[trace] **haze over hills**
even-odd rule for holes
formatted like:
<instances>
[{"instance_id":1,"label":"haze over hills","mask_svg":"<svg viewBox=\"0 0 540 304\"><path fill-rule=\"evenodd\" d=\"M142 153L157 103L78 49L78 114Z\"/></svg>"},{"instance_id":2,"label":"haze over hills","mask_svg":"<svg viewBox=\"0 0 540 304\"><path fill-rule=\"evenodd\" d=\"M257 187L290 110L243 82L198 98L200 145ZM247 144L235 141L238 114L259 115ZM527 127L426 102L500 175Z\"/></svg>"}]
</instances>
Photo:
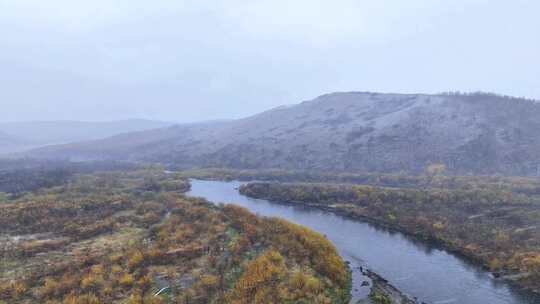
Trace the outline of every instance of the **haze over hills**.
<instances>
[{"instance_id":1,"label":"haze over hills","mask_svg":"<svg viewBox=\"0 0 540 304\"><path fill-rule=\"evenodd\" d=\"M0 123L0 153L15 152L24 150L29 148L57 144L63 144L73 142L86 141L104 138L118 134L161 128L173 125L170 123L158 121L136 119L105 122L60 121L19 122Z\"/></svg>"},{"instance_id":2,"label":"haze over hills","mask_svg":"<svg viewBox=\"0 0 540 304\"><path fill-rule=\"evenodd\" d=\"M19 142L17 139L12 136L1 131L0 132L0 145L8 145L15 144Z\"/></svg>"},{"instance_id":3,"label":"haze over hills","mask_svg":"<svg viewBox=\"0 0 540 304\"><path fill-rule=\"evenodd\" d=\"M12 152L12 151L18 147L22 147L26 144L17 139L10 135L0 131L0 153Z\"/></svg>"},{"instance_id":4,"label":"haze over hills","mask_svg":"<svg viewBox=\"0 0 540 304\"><path fill-rule=\"evenodd\" d=\"M450 173L536 175L540 170L540 104L535 101L483 93L471 94L389 94L357 92L327 94L294 106L281 107L240 120L175 126L163 129L124 134L97 141L48 147L33 151L30 155L53 158L90 159L124 159L163 162L179 168L202 167L258 168L278 168L343 171L405 172L418 173L431 163L444 163Z\"/></svg>"},{"instance_id":5,"label":"haze over hills","mask_svg":"<svg viewBox=\"0 0 540 304\"><path fill-rule=\"evenodd\" d=\"M15 139L9 135L5 133L0 131L0 140L3 144L4 142L6 143L8 142L15 141Z\"/></svg>"}]
</instances>

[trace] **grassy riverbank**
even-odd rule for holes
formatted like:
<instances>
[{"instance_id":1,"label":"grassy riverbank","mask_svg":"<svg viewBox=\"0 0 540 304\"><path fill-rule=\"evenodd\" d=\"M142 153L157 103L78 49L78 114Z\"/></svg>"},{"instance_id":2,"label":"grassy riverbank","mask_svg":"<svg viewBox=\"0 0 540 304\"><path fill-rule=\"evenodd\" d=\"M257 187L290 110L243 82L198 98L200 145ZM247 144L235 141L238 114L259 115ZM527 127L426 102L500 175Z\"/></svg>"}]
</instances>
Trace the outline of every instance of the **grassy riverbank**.
<instances>
[{"instance_id":1,"label":"grassy riverbank","mask_svg":"<svg viewBox=\"0 0 540 304\"><path fill-rule=\"evenodd\" d=\"M101 303L336 303L347 303L350 296L350 275L346 265L330 242L321 235L303 227L279 219L258 217L244 209L232 205L216 206L204 200L185 197L182 193L189 189L189 182L174 174L165 174L158 170L142 170L122 173L107 173L77 176L60 186L39 189L17 198L6 199L0 203L0 258L0 303L96 304Z\"/></svg>"},{"instance_id":2,"label":"grassy riverbank","mask_svg":"<svg viewBox=\"0 0 540 304\"><path fill-rule=\"evenodd\" d=\"M532 196L540 195L540 179L528 177L482 176L448 176L440 174L436 170L432 172L428 171L421 175L367 173L360 173L309 171L286 170L280 169L254 170L240 170L214 168L189 170L180 172L185 178L193 178L207 180L225 180L280 182L300 183L298 182L313 183L353 184L410 189L437 189L505 191Z\"/></svg>"},{"instance_id":3,"label":"grassy riverbank","mask_svg":"<svg viewBox=\"0 0 540 304\"><path fill-rule=\"evenodd\" d=\"M331 184L281 183L252 183L239 189L245 195L277 201L284 201L295 204L305 204L332 211L352 217L372 221L405 232L418 238L437 242L449 249L483 264L497 275L510 276L520 287L540 291L540 234L537 230L540 226L540 202L536 196L510 191L503 187L498 188L448 189L433 188L419 189L404 189L368 186Z\"/></svg>"}]
</instances>

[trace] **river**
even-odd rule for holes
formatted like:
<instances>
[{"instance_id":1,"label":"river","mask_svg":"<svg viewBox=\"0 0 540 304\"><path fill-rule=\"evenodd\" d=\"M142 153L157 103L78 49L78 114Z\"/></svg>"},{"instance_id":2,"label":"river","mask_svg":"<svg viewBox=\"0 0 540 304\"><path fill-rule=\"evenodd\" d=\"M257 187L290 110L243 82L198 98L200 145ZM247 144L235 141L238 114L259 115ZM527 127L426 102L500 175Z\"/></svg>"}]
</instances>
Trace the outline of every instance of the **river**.
<instances>
[{"instance_id":1,"label":"river","mask_svg":"<svg viewBox=\"0 0 540 304\"><path fill-rule=\"evenodd\" d=\"M424 302L434 304L540 304L540 297L515 289L506 283L495 279L490 273L436 246L417 241L403 234L385 229L363 222L346 218L332 213L311 208L274 203L264 200L248 198L240 194L237 189L242 182L227 182L192 180L192 189L187 195L201 197L213 202L233 203L246 208L259 215L280 217L308 227L325 235L336 247L343 258L351 263L353 271L353 301L365 298L369 292L369 287L361 287L362 282L368 280L356 269L361 266L370 269L383 277L403 292Z\"/></svg>"}]
</instances>

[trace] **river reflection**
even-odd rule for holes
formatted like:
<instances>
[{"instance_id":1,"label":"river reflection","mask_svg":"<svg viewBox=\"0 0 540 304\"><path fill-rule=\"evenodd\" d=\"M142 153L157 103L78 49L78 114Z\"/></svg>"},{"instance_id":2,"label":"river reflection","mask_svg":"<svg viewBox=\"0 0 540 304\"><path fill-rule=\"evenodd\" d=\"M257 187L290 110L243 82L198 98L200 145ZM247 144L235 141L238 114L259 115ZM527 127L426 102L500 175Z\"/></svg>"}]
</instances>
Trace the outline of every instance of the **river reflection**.
<instances>
[{"instance_id":1,"label":"river reflection","mask_svg":"<svg viewBox=\"0 0 540 304\"><path fill-rule=\"evenodd\" d=\"M202 197L214 202L233 203L247 208L253 212L265 216L277 216L308 227L325 235L333 242L344 259L350 261L353 269L364 266L386 278L389 282L404 292L427 303L442 304L450 303L463 304L540 304L540 298L514 289L506 283L494 279L490 273L432 244L421 242L398 232L382 228L378 226L345 218L328 212L306 207L272 203L265 200L253 199L240 195L237 189L243 182L225 182L192 180L192 188L188 195ZM353 299L365 298L370 288L361 287L361 283L367 279L358 271L353 271Z\"/></svg>"}]
</instances>

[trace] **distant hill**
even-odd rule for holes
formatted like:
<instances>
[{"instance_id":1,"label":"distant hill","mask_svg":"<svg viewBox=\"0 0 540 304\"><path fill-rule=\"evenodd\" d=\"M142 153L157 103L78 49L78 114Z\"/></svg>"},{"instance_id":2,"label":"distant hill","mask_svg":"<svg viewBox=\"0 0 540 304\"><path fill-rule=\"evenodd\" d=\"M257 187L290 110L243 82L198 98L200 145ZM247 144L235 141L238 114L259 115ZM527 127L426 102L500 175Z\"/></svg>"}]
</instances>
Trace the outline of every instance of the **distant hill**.
<instances>
[{"instance_id":1,"label":"distant hill","mask_svg":"<svg viewBox=\"0 0 540 304\"><path fill-rule=\"evenodd\" d=\"M34 151L33 155L56 158L115 159L130 159L162 162L179 167L279 168L344 171L399 172L419 173L431 164L444 164L449 172L463 174L483 174L536 175L540 172L540 103L530 100L481 93L475 94L389 94L358 92L328 94L297 105L277 108L248 118L233 121L177 126L164 129L125 134L98 141L50 147Z\"/></svg>"},{"instance_id":2,"label":"distant hill","mask_svg":"<svg viewBox=\"0 0 540 304\"><path fill-rule=\"evenodd\" d=\"M166 127L171 125L171 123L157 121L136 119L118 121L100 122L62 121L21 122L4 123L0 123L0 131L36 144L45 144L64 143L80 141L85 141L103 138L122 133L133 132Z\"/></svg>"},{"instance_id":3,"label":"distant hill","mask_svg":"<svg viewBox=\"0 0 540 304\"><path fill-rule=\"evenodd\" d=\"M102 122L59 121L25 122L0 123L0 153L13 152L21 151L29 148L50 145L93 140L109 137L118 134L161 128L172 125L171 123L147 120L133 119L120 121Z\"/></svg>"},{"instance_id":4,"label":"distant hill","mask_svg":"<svg viewBox=\"0 0 540 304\"><path fill-rule=\"evenodd\" d=\"M13 137L3 132L0 132L0 143L7 143L11 142L16 141Z\"/></svg>"},{"instance_id":5,"label":"distant hill","mask_svg":"<svg viewBox=\"0 0 540 304\"><path fill-rule=\"evenodd\" d=\"M0 154L4 153L8 153L22 150L25 147L31 147L25 142L15 137L0 131Z\"/></svg>"}]
</instances>

